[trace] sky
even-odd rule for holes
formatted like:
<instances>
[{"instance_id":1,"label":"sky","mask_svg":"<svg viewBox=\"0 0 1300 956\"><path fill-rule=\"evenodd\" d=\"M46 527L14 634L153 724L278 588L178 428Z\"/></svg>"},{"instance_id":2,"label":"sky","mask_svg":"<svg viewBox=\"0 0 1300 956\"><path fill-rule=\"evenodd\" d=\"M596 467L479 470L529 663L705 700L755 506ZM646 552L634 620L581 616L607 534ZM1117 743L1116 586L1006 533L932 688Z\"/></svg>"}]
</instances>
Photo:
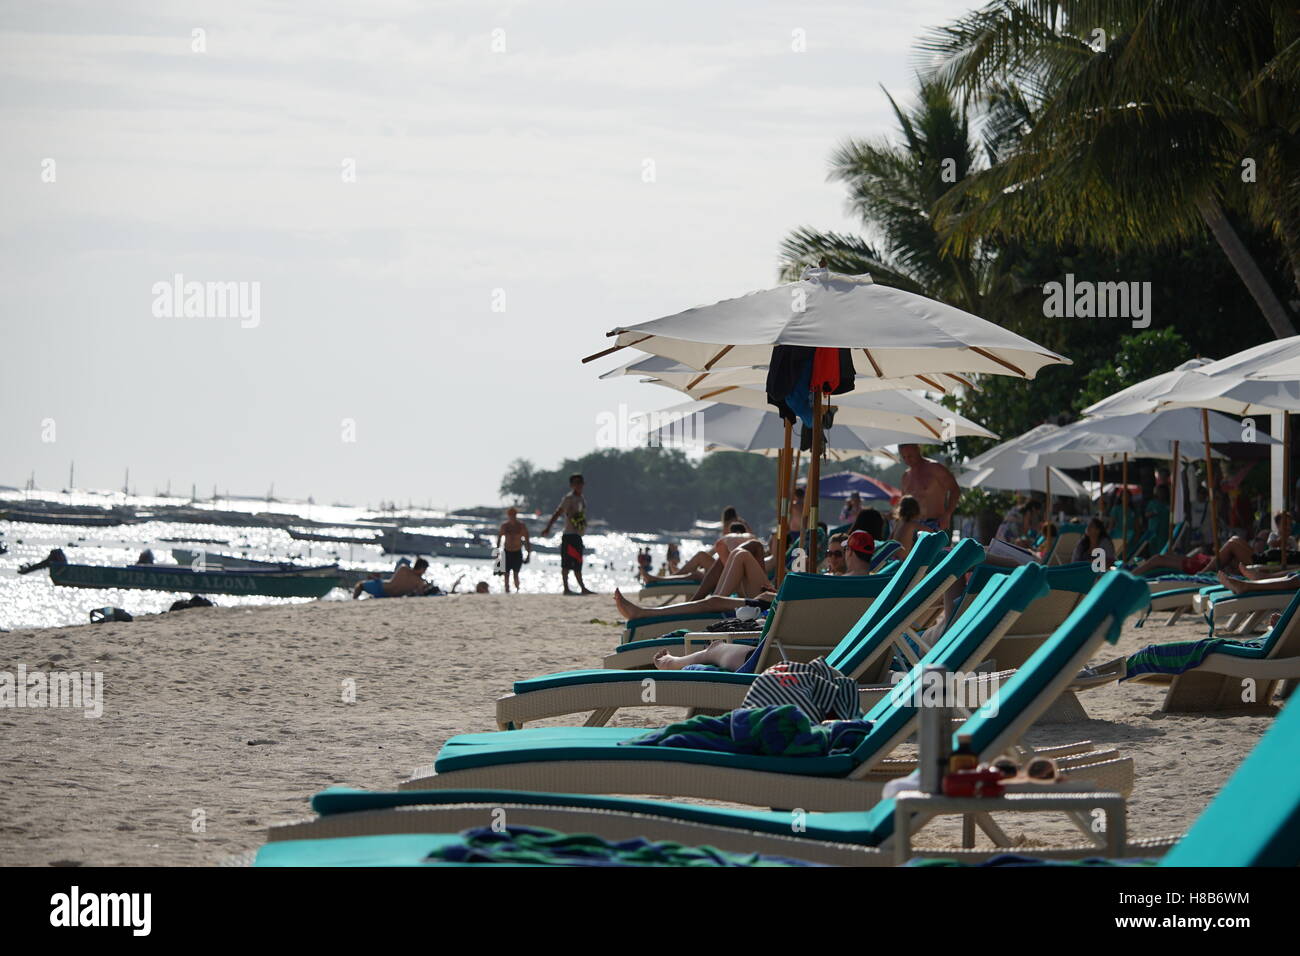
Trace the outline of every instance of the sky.
<instances>
[{"instance_id":1,"label":"sky","mask_svg":"<svg viewBox=\"0 0 1300 956\"><path fill-rule=\"evenodd\" d=\"M498 502L501 477L516 457L548 469L592 450L609 417L677 405L680 394L631 379L597 381L620 356L583 366L581 357L606 347L606 331L776 284L781 238L798 226L855 231L842 186L825 181L829 154L845 137L884 137L894 128L884 90L909 103L916 70L915 39L974 5L944 0L801 3L415 2L57 2L0 4L0 485L64 488L75 460L77 487L120 488L129 467L133 489L262 494L364 504L388 500L457 507Z\"/></svg>"}]
</instances>

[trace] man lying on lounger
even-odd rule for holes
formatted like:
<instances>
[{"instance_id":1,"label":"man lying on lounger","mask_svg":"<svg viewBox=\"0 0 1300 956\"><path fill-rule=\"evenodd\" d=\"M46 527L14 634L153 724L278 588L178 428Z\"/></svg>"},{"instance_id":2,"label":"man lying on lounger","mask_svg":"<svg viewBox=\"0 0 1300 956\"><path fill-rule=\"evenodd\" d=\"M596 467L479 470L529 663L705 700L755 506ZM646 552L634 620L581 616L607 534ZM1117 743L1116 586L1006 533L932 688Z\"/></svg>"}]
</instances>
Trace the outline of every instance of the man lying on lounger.
<instances>
[{"instance_id":1,"label":"man lying on lounger","mask_svg":"<svg viewBox=\"0 0 1300 956\"><path fill-rule=\"evenodd\" d=\"M391 577L386 580L374 578L359 582L354 589L353 599L359 598L363 592L377 598L425 594L432 585L421 577L428 566L428 561L420 557L413 566L401 565L394 572Z\"/></svg>"},{"instance_id":2,"label":"man lying on lounger","mask_svg":"<svg viewBox=\"0 0 1300 956\"><path fill-rule=\"evenodd\" d=\"M1173 570L1188 574L1208 573L1222 570L1231 574L1239 571L1249 564L1270 563L1280 560L1280 535L1276 531L1267 538L1267 550L1257 554L1245 538L1234 535L1225 542L1217 556L1200 553L1191 554L1185 557L1175 554L1155 555L1135 567L1132 573L1144 575L1160 570ZM1280 513L1274 517L1275 526L1280 526L1284 513ZM1288 538L1288 544L1294 549L1294 539ZM1293 549L1288 556L1296 554Z\"/></svg>"},{"instance_id":3,"label":"man lying on lounger","mask_svg":"<svg viewBox=\"0 0 1300 956\"><path fill-rule=\"evenodd\" d=\"M654 663L658 669L680 669L693 664L711 664L724 670L737 671L755 650L753 646L715 641L702 651L680 656L673 656L665 649L655 656ZM874 540L866 531L857 531L849 536L845 550L847 575L866 575L870 573L870 565L875 546ZM699 607L698 610L732 610L745 605L754 605L759 602L727 597L715 596L705 600L715 605L709 608ZM770 607L770 595L766 604ZM706 602L694 602L701 606ZM661 609L649 609L649 613Z\"/></svg>"}]
</instances>

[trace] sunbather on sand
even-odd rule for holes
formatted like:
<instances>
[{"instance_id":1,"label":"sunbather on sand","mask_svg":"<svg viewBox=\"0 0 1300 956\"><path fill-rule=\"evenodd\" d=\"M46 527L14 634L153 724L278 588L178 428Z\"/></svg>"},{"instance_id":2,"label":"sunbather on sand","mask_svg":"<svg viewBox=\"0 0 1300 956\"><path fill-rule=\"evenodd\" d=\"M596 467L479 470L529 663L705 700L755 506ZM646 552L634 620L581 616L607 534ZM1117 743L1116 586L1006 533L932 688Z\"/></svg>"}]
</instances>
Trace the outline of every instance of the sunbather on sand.
<instances>
[{"instance_id":1,"label":"sunbather on sand","mask_svg":"<svg viewBox=\"0 0 1300 956\"><path fill-rule=\"evenodd\" d=\"M353 599L358 599L363 592L373 597L390 597L424 593L431 586L421 577L428 566L428 561L420 557L413 566L399 566L388 580L370 579L359 582L354 589Z\"/></svg>"},{"instance_id":2,"label":"sunbather on sand","mask_svg":"<svg viewBox=\"0 0 1300 956\"><path fill-rule=\"evenodd\" d=\"M737 670L754 650L752 646L715 641L702 651L680 656L671 655L665 650L656 655L654 662L658 669L681 669L692 664L709 664L731 671ZM866 532L855 532L849 539L850 543L846 551L847 575L865 575L870 573L870 562L875 543ZM732 602L730 607L717 606L716 610L727 610L755 602L715 597L708 600L719 602Z\"/></svg>"}]
</instances>

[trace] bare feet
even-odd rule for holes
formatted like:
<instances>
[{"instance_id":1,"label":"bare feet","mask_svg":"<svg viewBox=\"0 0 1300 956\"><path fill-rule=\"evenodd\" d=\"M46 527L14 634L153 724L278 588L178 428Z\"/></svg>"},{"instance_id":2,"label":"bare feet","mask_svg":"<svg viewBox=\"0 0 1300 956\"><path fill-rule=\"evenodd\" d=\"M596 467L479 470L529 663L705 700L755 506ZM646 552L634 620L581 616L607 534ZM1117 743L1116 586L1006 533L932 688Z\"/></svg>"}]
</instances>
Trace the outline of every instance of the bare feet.
<instances>
[{"instance_id":1,"label":"bare feet","mask_svg":"<svg viewBox=\"0 0 1300 956\"><path fill-rule=\"evenodd\" d=\"M657 669L673 670L682 669L684 666L680 659L672 655L665 649L657 653L653 660Z\"/></svg>"},{"instance_id":2,"label":"bare feet","mask_svg":"<svg viewBox=\"0 0 1300 956\"><path fill-rule=\"evenodd\" d=\"M1239 579L1230 576L1224 571L1219 571L1217 577L1221 585L1229 589L1235 594L1241 594L1245 589L1245 582Z\"/></svg>"},{"instance_id":3,"label":"bare feet","mask_svg":"<svg viewBox=\"0 0 1300 956\"><path fill-rule=\"evenodd\" d=\"M632 602L622 595L621 590L616 589L613 595L616 607L619 612L625 619L634 620L645 616L644 610L636 604Z\"/></svg>"}]
</instances>

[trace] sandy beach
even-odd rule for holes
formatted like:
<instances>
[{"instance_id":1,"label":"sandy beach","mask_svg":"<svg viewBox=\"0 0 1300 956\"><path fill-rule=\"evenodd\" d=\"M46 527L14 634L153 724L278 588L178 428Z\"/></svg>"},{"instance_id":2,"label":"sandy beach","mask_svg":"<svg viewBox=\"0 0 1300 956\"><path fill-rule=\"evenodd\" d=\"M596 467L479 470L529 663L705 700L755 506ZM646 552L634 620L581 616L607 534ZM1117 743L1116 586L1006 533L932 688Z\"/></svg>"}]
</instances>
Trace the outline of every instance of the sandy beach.
<instances>
[{"instance_id":1,"label":"sandy beach","mask_svg":"<svg viewBox=\"0 0 1300 956\"><path fill-rule=\"evenodd\" d=\"M454 733L494 729L494 702L516 678L595 665L617 640L617 617L608 595L572 599L548 595L458 595L436 599L312 603L292 606L198 609L139 618L133 622L18 631L5 635L0 667L103 672L105 713L95 720L71 709L7 709L0 711L0 747L10 778L0 790L0 860L10 865L212 865L262 844L267 826L309 816L308 798L329 785L392 789ZM1131 837L1177 834L1202 810L1271 722L1271 717L1161 715L1162 686L1108 685L1081 698L1092 718L1085 723L1035 726L1029 742L1046 745L1088 739L1136 760L1136 785L1128 806ZM1003 823L1028 846L1073 839L1076 831L1053 815L1038 814ZM1201 623L1135 629L1130 621L1118 646L1098 659L1133 651L1145 643L1203 637ZM615 723L651 726L681 713L668 709L645 709L621 715ZM956 825L940 824L927 831L926 845L955 845ZM343 701L352 686L356 702Z\"/></svg>"}]
</instances>

